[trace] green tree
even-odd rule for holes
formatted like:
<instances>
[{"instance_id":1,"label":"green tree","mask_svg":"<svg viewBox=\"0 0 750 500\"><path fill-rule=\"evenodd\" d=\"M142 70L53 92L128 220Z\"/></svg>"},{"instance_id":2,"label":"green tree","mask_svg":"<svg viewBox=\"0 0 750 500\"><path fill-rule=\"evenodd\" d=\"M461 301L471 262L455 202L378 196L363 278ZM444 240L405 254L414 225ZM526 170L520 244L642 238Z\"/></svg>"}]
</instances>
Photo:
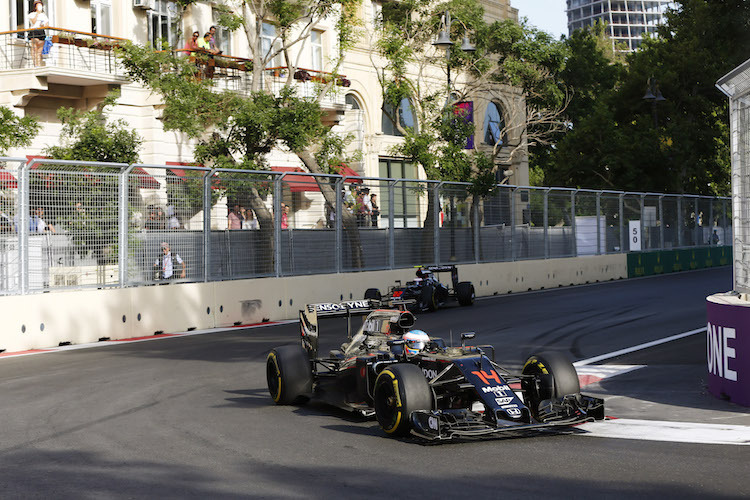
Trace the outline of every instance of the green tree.
<instances>
[{"instance_id":1,"label":"green tree","mask_svg":"<svg viewBox=\"0 0 750 500\"><path fill-rule=\"evenodd\" d=\"M82 166L76 167L66 167L65 172L57 172L43 164L39 167L42 173L30 176L30 189L32 193L44 193L38 198L46 204L45 213L53 217L56 225L68 232L80 255L94 254L100 264L117 261L118 216L119 200L117 195L119 188L118 175L119 169L105 169ZM106 109L115 104L118 94L110 94L98 108L90 111L82 111L71 108L59 108L57 114L62 124L59 145L47 147L44 151L45 155L54 159L119 163L138 163L142 139L124 120L106 121ZM137 200L137 186L131 184L129 199ZM69 174L75 170L78 174Z\"/></svg>"},{"instance_id":2,"label":"green tree","mask_svg":"<svg viewBox=\"0 0 750 500\"><path fill-rule=\"evenodd\" d=\"M34 138L40 130L40 126L37 119L31 116L17 117L12 110L4 106L0 106L0 155L5 155L10 148L29 146Z\"/></svg>"},{"instance_id":3,"label":"green tree","mask_svg":"<svg viewBox=\"0 0 750 500\"><path fill-rule=\"evenodd\" d=\"M345 52L353 44L356 26L355 15L361 0L299 0L292 2L277 0L265 0L257 2L224 0L221 24L230 29L242 29L247 36L252 60L251 92L247 96L231 92L217 92L212 86L212 79L197 79L195 64L168 52L157 53L147 48L128 45L120 53L124 65L135 80L156 91L164 100L164 129L179 131L199 140L195 153L196 160L208 166L260 170L267 169L266 158L271 149L280 147L297 155L311 173L333 173L328 166L347 160L343 156L335 161L329 157L322 166L320 150L335 151L326 147L331 128L324 124L319 102L333 91L333 86L338 80L336 73ZM292 48L300 49L308 42L311 32L322 20L335 20L338 37L338 55L333 58L334 76L319 86L316 98L301 98L295 94L297 65L290 52ZM265 243L264 251L273 256L274 218L264 202L269 183L251 181L244 183L229 182L216 186L227 191L229 197L243 196L259 221L261 238ZM363 267L362 250L355 217L345 211L341 217L351 249L353 267ZM286 81L273 93L262 85L268 75L265 69L279 57L284 57ZM330 183L320 181L318 185L328 206L336 207L336 194ZM275 38L266 51L262 44L262 24L259 19L275 27ZM259 271L272 271L272 261L266 260L267 267Z\"/></svg>"}]
</instances>

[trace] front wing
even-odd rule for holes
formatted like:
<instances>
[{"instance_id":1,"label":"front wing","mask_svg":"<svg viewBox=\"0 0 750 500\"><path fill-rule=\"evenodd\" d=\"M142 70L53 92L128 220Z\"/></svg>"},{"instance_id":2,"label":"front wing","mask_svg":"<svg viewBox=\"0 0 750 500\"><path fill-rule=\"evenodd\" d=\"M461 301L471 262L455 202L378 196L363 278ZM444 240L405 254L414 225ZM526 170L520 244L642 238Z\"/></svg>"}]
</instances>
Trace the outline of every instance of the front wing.
<instances>
[{"instance_id":1,"label":"front wing","mask_svg":"<svg viewBox=\"0 0 750 500\"><path fill-rule=\"evenodd\" d=\"M558 400L550 400L540 406L539 420L533 420L529 423L501 420L491 422L484 418L482 413L470 411L465 409L451 410L414 411L411 415L412 430L416 435L429 440L444 440L481 437L502 434L526 434L539 431L569 427L584 422L604 419L604 399L581 395L570 395Z\"/></svg>"}]
</instances>

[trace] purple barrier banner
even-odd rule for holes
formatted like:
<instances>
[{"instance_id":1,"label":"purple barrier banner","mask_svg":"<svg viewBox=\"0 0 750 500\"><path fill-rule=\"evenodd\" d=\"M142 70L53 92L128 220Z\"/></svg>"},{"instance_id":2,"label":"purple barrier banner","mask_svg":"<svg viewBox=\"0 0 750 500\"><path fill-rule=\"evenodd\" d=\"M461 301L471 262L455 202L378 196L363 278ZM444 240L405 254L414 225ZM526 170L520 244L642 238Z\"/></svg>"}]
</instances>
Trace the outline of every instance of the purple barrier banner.
<instances>
[{"instance_id":1,"label":"purple barrier banner","mask_svg":"<svg viewBox=\"0 0 750 500\"><path fill-rule=\"evenodd\" d=\"M711 394L744 406L750 406L750 307L739 304L733 304L731 299L720 296L712 296L707 298L707 347L708 389Z\"/></svg>"}]
</instances>

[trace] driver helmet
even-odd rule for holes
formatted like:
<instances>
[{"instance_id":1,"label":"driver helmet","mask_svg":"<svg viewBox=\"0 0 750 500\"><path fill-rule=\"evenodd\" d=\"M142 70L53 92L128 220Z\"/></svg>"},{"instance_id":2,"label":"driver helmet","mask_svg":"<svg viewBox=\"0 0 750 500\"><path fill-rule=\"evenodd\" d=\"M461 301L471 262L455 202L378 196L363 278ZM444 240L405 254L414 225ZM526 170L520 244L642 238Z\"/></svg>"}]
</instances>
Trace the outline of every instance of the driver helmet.
<instances>
[{"instance_id":1,"label":"driver helmet","mask_svg":"<svg viewBox=\"0 0 750 500\"><path fill-rule=\"evenodd\" d=\"M418 354L425 347L426 343L430 341L430 337L422 330L411 330L403 335L402 339L405 341L404 348L407 356L413 356Z\"/></svg>"}]
</instances>

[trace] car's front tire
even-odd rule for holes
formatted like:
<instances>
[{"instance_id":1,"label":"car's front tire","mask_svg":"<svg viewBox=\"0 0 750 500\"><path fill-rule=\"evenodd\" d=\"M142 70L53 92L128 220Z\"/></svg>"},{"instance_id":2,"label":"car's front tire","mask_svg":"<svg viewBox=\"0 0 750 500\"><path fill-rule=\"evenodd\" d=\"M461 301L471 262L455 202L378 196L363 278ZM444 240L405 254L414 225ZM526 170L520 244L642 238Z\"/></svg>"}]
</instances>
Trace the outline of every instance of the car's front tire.
<instances>
[{"instance_id":1,"label":"car's front tire","mask_svg":"<svg viewBox=\"0 0 750 500\"><path fill-rule=\"evenodd\" d=\"M522 375L533 375L533 378L524 378L521 383L526 395L527 405L531 410L534 416L538 417L539 404L543 401L551 399L558 399L571 394L580 395L580 384L575 368L567 357L561 353L552 351L529 356L522 370Z\"/></svg>"},{"instance_id":2,"label":"car's front tire","mask_svg":"<svg viewBox=\"0 0 750 500\"><path fill-rule=\"evenodd\" d=\"M433 410L433 397L432 392L422 371L418 366L408 363L396 363L385 368L378 376L375 382L373 397L376 417L381 427L390 436L405 436L409 434L411 429L410 415L415 410Z\"/></svg>"},{"instance_id":3,"label":"car's front tire","mask_svg":"<svg viewBox=\"0 0 750 500\"><path fill-rule=\"evenodd\" d=\"M271 396L276 404L283 405L303 403L307 401L312 391L312 374L310 362L307 353L304 348L298 345L283 346L272 349L267 358L267 367L266 371L268 388Z\"/></svg>"}]
</instances>

